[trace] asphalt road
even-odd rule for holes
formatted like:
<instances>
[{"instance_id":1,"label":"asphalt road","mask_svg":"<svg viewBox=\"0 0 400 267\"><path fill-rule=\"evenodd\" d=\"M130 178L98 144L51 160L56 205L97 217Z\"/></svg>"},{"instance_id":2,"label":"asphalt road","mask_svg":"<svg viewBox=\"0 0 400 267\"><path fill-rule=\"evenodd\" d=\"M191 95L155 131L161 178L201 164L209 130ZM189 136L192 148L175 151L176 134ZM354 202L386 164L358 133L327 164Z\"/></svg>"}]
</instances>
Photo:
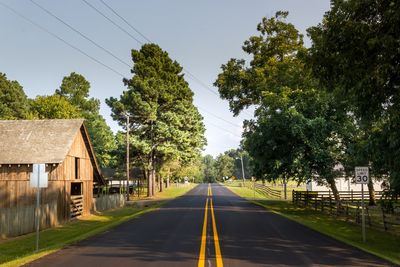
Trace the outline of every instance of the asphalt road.
<instances>
[{"instance_id":1,"label":"asphalt road","mask_svg":"<svg viewBox=\"0 0 400 267\"><path fill-rule=\"evenodd\" d=\"M335 240L252 204L234 194L223 186L213 184L211 191L206 183L193 189L187 194L168 203L158 210L127 222L109 231L91 238L31 263L29 266L63 266L67 267L90 266L96 267L105 266L163 266L238 266L242 267L249 266L393 266L385 261Z\"/></svg>"}]
</instances>

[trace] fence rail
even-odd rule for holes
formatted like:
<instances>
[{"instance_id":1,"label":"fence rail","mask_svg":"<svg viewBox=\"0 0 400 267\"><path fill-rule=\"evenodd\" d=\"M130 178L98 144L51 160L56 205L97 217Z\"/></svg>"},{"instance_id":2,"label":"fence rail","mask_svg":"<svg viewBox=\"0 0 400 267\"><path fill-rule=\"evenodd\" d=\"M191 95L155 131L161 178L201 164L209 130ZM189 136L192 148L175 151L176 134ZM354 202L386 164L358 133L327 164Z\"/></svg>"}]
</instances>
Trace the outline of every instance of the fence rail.
<instances>
[{"instance_id":1,"label":"fence rail","mask_svg":"<svg viewBox=\"0 0 400 267\"><path fill-rule=\"evenodd\" d=\"M245 186L261 194L271 198L281 199L282 198L282 194L280 190L273 189L269 187L258 183L246 182L245 181Z\"/></svg>"},{"instance_id":2,"label":"fence rail","mask_svg":"<svg viewBox=\"0 0 400 267\"><path fill-rule=\"evenodd\" d=\"M356 223L361 223L361 213L362 205L361 200L362 196L361 192L339 192L340 197L340 201L336 201L332 193L328 191L293 191L293 198L292 200L294 205L309 208L330 214L334 216L341 217L348 221L352 221ZM395 209L392 213L387 212L379 206L371 206L365 205L366 224L373 228L382 229L400 234L400 207ZM378 197L382 196L382 192L376 190L375 195ZM365 202L368 203L368 194Z\"/></svg>"}]
</instances>

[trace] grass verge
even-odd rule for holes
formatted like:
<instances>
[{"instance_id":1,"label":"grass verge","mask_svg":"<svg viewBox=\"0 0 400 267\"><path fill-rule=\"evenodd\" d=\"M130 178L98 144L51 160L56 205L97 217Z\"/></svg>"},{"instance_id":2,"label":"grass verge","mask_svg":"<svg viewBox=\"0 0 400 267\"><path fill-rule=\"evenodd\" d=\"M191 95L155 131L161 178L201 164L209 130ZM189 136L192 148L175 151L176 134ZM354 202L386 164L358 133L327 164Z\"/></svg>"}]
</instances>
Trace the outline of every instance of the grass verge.
<instances>
[{"instance_id":1,"label":"grass verge","mask_svg":"<svg viewBox=\"0 0 400 267\"><path fill-rule=\"evenodd\" d=\"M363 244L361 232L361 226L341 220L320 212L309 209L298 208L292 205L291 202L275 200L269 200L261 195L256 195L255 200L252 189L241 187L226 186L233 192L240 196L248 199L256 204L264 207L276 213L336 239L365 251L400 265L400 244L399 237L383 231L367 228L367 242Z\"/></svg>"},{"instance_id":2,"label":"grass verge","mask_svg":"<svg viewBox=\"0 0 400 267\"><path fill-rule=\"evenodd\" d=\"M190 184L187 184L176 186L172 184L169 188L164 189L163 192L157 192L155 196L151 197L147 197L146 194L147 190L144 190L143 194L139 196L135 195L137 194L132 194L130 197L131 200L148 200L153 199L151 200L163 199L174 198L183 195L195 187L198 184L192 183L188 183Z\"/></svg>"},{"instance_id":3,"label":"grass verge","mask_svg":"<svg viewBox=\"0 0 400 267\"><path fill-rule=\"evenodd\" d=\"M162 192L157 193L155 197L153 198L158 199L166 199L175 198L181 196L185 194L196 186L198 184L189 183L191 184L184 185L179 187L175 187L173 186L166 189Z\"/></svg>"}]
</instances>

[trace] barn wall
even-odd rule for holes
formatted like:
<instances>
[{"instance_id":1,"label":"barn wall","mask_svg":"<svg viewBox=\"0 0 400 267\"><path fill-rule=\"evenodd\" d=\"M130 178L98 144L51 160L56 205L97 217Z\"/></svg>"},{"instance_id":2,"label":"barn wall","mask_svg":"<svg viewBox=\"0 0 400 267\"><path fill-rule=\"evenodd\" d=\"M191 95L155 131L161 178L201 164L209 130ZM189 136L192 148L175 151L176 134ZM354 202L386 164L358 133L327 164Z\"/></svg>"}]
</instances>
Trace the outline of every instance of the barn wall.
<instances>
[{"instance_id":1,"label":"barn wall","mask_svg":"<svg viewBox=\"0 0 400 267\"><path fill-rule=\"evenodd\" d=\"M88 214L92 210L93 188L93 167L86 144L82 135L83 131L79 131L75 138L70 150L62 163L58 164L48 164L46 167L49 177L48 188L41 189L41 201L42 209L44 214L43 218L42 227L51 227L69 220L70 216L70 204L71 182L82 182L82 188L84 198L83 213ZM12 236L23 234L33 231L33 219L29 219L34 213L34 209L36 201L36 189L31 188L29 184L29 177L32 170L32 165L2 165L0 168L0 237L5 235ZM75 178L75 158L79 158L79 177ZM9 233L4 233L6 228Z\"/></svg>"}]
</instances>

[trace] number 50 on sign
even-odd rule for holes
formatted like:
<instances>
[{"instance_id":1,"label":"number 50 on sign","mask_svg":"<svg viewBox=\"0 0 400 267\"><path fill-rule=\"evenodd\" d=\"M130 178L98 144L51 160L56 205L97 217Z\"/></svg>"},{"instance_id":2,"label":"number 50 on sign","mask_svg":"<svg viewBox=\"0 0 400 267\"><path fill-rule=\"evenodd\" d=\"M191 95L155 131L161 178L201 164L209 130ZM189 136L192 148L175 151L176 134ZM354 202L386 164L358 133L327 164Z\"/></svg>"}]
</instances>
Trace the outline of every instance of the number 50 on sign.
<instances>
[{"instance_id":1,"label":"number 50 on sign","mask_svg":"<svg viewBox=\"0 0 400 267\"><path fill-rule=\"evenodd\" d=\"M358 184L368 184L369 180L369 168L367 167L355 167L355 183Z\"/></svg>"}]
</instances>

